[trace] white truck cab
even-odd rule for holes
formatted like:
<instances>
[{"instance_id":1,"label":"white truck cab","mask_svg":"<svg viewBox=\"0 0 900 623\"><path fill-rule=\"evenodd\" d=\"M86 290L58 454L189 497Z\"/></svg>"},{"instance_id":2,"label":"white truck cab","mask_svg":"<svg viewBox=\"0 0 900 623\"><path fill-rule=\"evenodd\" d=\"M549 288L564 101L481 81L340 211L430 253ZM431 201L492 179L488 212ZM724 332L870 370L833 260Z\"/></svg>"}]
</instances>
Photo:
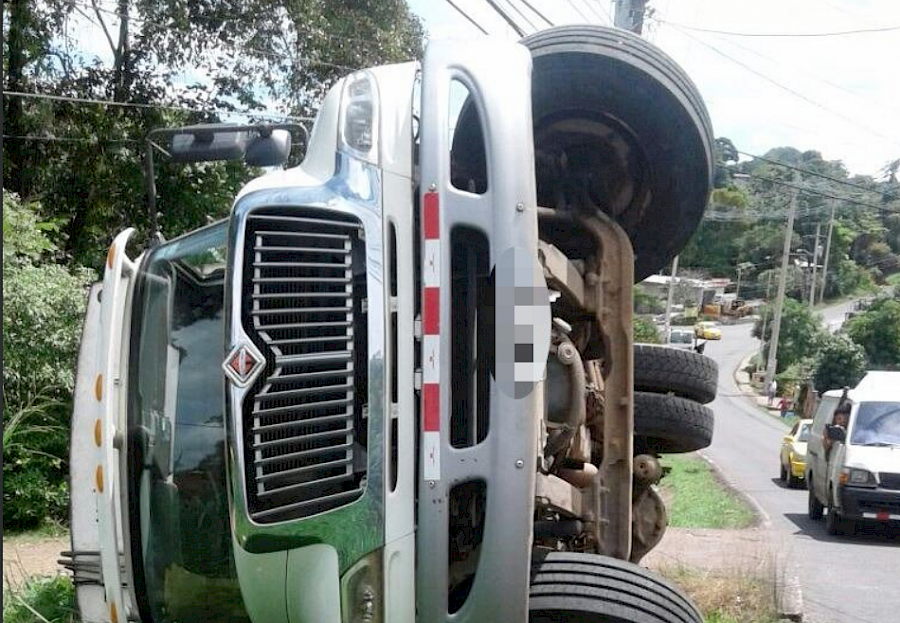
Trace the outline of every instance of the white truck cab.
<instances>
[{"instance_id":1,"label":"white truck cab","mask_svg":"<svg viewBox=\"0 0 900 623\"><path fill-rule=\"evenodd\" d=\"M900 388L900 372L872 371L865 376L854 389L847 391L846 398L850 405L849 423L844 431L829 432L834 422L835 412L842 400L843 392L835 389L824 394L816 411L807 448L806 479L809 492L809 517L820 520L827 508L826 527L831 534L838 534L859 520L900 522ZM830 448L827 440L829 436L833 439Z\"/></svg>"},{"instance_id":2,"label":"white truck cab","mask_svg":"<svg viewBox=\"0 0 900 623\"><path fill-rule=\"evenodd\" d=\"M134 231L121 232L110 248L104 281L92 291L82 344L72 428L72 551L67 553L84 621L251 623L519 623L556 620L698 622L701 615L678 588L635 564L661 540L668 520L659 492L659 449L688 452L710 443L715 377L712 367L705 386L672 387L659 367L644 390L661 398L642 414L646 433L636 434L631 287L676 256L698 225L708 199L713 169L713 133L701 98L687 76L656 48L628 32L600 27L560 27L514 42L485 39L431 42L422 61L359 71L334 84L319 110L302 164L260 176L240 191L227 219L128 256ZM217 127L188 127L166 134L168 153L239 155L263 162L286 145L284 133ZM659 428L666 407L684 413L687 404L707 434L684 440L691 426Z\"/></svg>"}]
</instances>

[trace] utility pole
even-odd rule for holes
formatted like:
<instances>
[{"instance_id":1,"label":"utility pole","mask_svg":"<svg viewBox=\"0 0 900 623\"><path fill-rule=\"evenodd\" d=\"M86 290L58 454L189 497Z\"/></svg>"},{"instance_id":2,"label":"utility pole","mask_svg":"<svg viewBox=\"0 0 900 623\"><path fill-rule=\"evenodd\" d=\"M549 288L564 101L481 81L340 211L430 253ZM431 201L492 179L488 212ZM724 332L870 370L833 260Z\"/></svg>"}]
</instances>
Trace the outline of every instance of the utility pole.
<instances>
[{"instance_id":1,"label":"utility pole","mask_svg":"<svg viewBox=\"0 0 900 623\"><path fill-rule=\"evenodd\" d=\"M821 224L817 223L812 261L812 271L809 301L809 306L812 311L815 304L816 283L819 249L819 240Z\"/></svg>"},{"instance_id":2,"label":"utility pole","mask_svg":"<svg viewBox=\"0 0 900 623\"><path fill-rule=\"evenodd\" d=\"M765 343L765 335L768 319L768 315L764 315L763 319L760 336L759 362L762 363ZM772 273L770 269L767 276L766 297L765 296L767 303L770 299L770 293Z\"/></svg>"},{"instance_id":3,"label":"utility pole","mask_svg":"<svg viewBox=\"0 0 900 623\"><path fill-rule=\"evenodd\" d=\"M614 26L630 31L640 35L642 31L644 12L648 0L615 0Z\"/></svg>"},{"instance_id":4,"label":"utility pole","mask_svg":"<svg viewBox=\"0 0 900 623\"><path fill-rule=\"evenodd\" d=\"M678 256L676 256L673 261L667 297L664 327L664 340L666 344L669 344L671 323L671 312L673 301L674 289L678 265Z\"/></svg>"},{"instance_id":5,"label":"utility pole","mask_svg":"<svg viewBox=\"0 0 900 623\"><path fill-rule=\"evenodd\" d=\"M831 203L831 211L825 248L824 255L822 275L822 281L821 290L819 298L820 302L824 301L827 278L827 274L831 242L833 230L837 200L832 198Z\"/></svg>"},{"instance_id":6,"label":"utility pole","mask_svg":"<svg viewBox=\"0 0 900 623\"><path fill-rule=\"evenodd\" d=\"M789 210L785 233L781 270L775 304L772 332L768 355L765 382L767 388L774 379L776 369L778 344L786 287L786 282L798 193L799 175L795 172L793 178Z\"/></svg>"}]
</instances>

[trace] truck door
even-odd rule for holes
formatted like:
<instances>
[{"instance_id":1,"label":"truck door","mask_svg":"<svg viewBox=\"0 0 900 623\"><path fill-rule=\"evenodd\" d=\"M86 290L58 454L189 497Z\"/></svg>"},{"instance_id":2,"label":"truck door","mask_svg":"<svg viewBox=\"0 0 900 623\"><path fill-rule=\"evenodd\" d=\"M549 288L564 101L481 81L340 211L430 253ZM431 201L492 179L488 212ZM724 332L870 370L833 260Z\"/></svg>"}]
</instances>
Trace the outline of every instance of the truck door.
<instances>
[{"instance_id":1,"label":"truck door","mask_svg":"<svg viewBox=\"0 0 900 623\"><path fill-rule=\"evenodd\" d=\"M532 533L537 432L542 403L540 387L520 398L502 390L490 369L494 358L501 359L498 335L513 318L494 318L493 291L488 275L502 259L515 257L516 267L536 260L538 242L531 106L531 57L523 45L498 42L466 42L465 47L446 40L429 44L423 64L421 109L420 192L422 366L417 561L417 605L419 621L526 622ZM499 362L494 372L503 377Z\"/></svg>"}]
</instances>

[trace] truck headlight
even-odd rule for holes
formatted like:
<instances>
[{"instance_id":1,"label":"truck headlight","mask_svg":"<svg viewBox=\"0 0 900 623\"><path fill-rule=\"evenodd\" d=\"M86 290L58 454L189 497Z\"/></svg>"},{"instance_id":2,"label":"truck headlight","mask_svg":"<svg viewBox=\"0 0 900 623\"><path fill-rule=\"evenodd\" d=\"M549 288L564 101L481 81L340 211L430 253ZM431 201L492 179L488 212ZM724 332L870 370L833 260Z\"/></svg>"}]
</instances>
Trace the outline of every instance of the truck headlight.
<instances>
[{"instance_id":1,"label":"truck headlight","mask_svg":"<svg viewBox=\"0 0 900 623\"><path fill-rule=\"evenodd\" d=\"M378 166L378 136L379 118L377 82L369 71L359 71L350 75L344 83L341 101L339 135L340 149L348 154Z\"/></svg>"},{"instance_id":2,"label":"truck headlight","mask_svg":"<svg viewBox=\"0 0 900 623\"><path fill-rule=\"evenodd\" d=\"M845 468L841 469L841 483L852 486L875 487L877 483L873 474L867 470L856 468Z\"/></svg>"}]
</instances>

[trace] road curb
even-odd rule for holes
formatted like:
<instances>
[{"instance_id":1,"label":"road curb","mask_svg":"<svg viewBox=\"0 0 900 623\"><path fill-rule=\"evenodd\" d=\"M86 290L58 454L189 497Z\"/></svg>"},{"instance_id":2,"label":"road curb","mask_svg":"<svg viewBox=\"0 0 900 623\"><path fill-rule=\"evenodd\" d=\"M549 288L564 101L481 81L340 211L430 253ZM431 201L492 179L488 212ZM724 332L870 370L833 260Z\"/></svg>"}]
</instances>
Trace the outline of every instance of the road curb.
<instances>
[{"instance_id":1,"label":"road curb","mask_svg":"<svg viewBox=\"0 0 900 623\"><path fill-rule=\"evenodd\" d=\"M803 621L803 606L802 587L797 570L793 566L782 575L776 575L775 582L775 598L777 613L782 620ZM715 461L698 451L699 456L708 464L717 480L732 493L749 505L753 510L757 518L756 524L750 527L759 529L766 533L771 529L772 525L770 516L754 497L736 487L718 467ZM772 540L768 536L766 540Z\"/></svg>"},{"instance_id":2,"label":"road curb","mask_svg":"<svg viewBox=\"0 0 900 623\"><path fill-rule=\"evenodd\" d=\"M802 588L798 572L792 564L791 569L786 569L783 575L779 574L776 578L776 600L777 614L782 620L797 621L803 621L803 605ZM710 465L719 480L734 493L750 504L762 521L762 528L767 529L771 527L771 521L769 515L754 498L735 487L721 471L713 460L702 454L700 456ZM738 378L738 373L746 367L756 352L751 352L746 355L732 372L733 381L741 394L753 401L753 405L762 414L762 409L756 401L759 394L748 389L750 385L741 382ZM772 417L767 409L764 415Z\"/></svg>"},{"instance_id":3,"label":"road curb","mask_svg":"<svg viewBox=\"0 0 900 623\"><path fill-rule=\"evenodd\" d=\"M798 574L795 570L791 570L782 577L780 582L776 583L777 608L779 617L792 621L803 621L803 607L802 590Z\"/></svg>"}]
</instances>

